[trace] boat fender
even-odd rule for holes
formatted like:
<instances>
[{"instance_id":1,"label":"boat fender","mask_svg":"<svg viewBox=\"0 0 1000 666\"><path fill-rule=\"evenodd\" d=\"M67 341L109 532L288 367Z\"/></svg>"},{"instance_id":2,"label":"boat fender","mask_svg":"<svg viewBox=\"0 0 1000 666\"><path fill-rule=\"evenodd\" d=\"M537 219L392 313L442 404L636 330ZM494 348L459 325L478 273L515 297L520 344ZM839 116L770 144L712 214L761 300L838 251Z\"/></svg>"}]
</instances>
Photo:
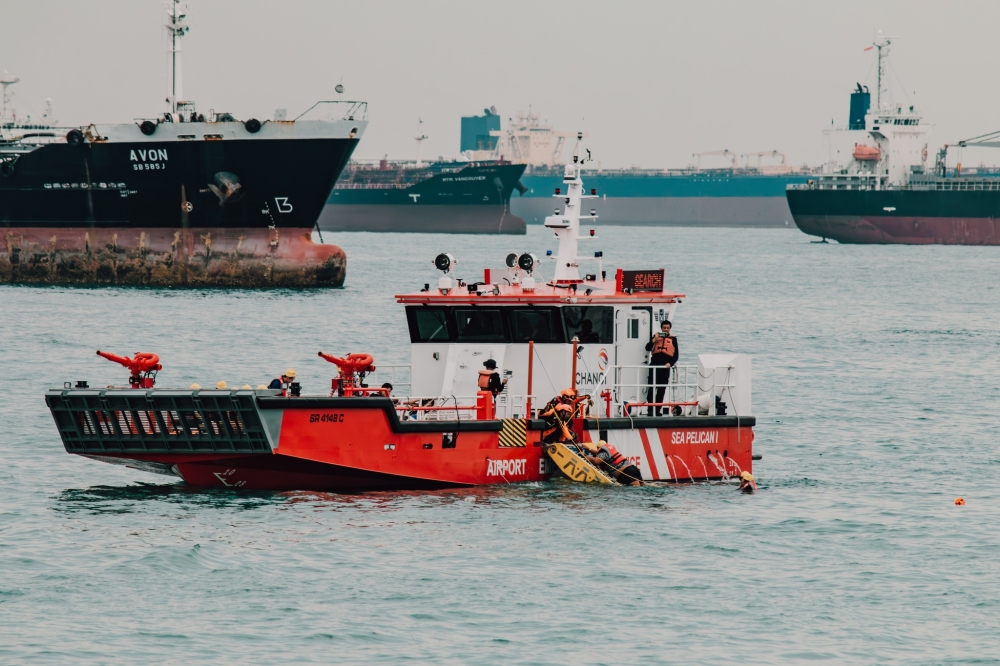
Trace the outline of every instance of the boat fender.
<instances>
[{"instance_id":1,"label":"boat fender","mask_svg":"<svg viewBox=\"0 0 1000 666\"><path fill-rule=\"evenodd\" d=\"M80 145L84 140L84 136L82 132L78 129L73 128L69 131L66 136L67 143L70 145Z\"/></svg>"},{"instance_id":2,"label":"boat fender","mask_svg":"<svg viewBox=\"0 0 1000 666\"><path fill-rule=\"evenodd\" d=\"M157 128L157 124L149 120L144 120L139 126L140 130L144 135L149 136L153 135Z\"/></svg>"},{"instance_id":3,"label":"boat fender","mask_svg":"<svg viewBox=\"0 0 1000 666\"><path fill-rule=\"evenodd\" d=\"M259 120L252 118L244 122L245 128L249 133L254 134L258 132L261 128L261 124Z\"/></svg>"}]
</instances>

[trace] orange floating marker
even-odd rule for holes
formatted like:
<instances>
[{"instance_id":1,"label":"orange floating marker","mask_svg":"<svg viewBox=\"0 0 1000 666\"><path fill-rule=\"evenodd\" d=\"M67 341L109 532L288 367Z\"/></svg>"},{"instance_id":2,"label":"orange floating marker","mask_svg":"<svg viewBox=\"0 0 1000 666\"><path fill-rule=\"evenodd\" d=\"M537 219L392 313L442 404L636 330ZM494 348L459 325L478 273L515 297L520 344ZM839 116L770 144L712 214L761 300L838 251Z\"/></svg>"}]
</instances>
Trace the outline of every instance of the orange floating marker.
<instances>
[{"instance_id":1,"label":"orange floating marker","mask_svg":"<svg viewBox=\"0 0 1000 666\"><path fill-rule=\"evenodd\" d=\"M965 500L962 498L957 498L955 501L955 505L960 505L958 506L965 505Z\"/></svg>"}]
</instances>

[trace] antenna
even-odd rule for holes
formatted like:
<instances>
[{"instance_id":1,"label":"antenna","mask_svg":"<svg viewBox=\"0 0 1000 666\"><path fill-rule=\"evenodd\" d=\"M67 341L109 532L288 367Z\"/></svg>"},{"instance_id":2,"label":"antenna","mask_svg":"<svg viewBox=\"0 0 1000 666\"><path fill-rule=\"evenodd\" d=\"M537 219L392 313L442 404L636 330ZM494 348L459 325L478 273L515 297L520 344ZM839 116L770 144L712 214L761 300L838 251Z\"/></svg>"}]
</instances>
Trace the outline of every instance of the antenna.
<instances>
[{"instance_id":1,"label":"antenna","mask_svg":"<svg viewBox=\"0 0 1000 666\"><path fill-rule=\"evenodd\" d=\"M565 166L562 185L566 187L565 195L561 193L561 188L556 190L554 197L563 200L564 206L562 213L557 208L554 214L545 218L544 226L552 230L559 241L553 278L555 283L575 284L580 282L578 249L580 220L592 221L597 219L596 211L592 210L589 216L581 215L582 200L586 199L597 198L596 190L591 190L591 194L584 194L581 172L584 166L580 158L581 141L587 136L584 132L578 132L571 163ZM521 268L528 270L523 264L519 264Z\"/></svg>"},{"instance_id":2,"label":"antenna","mask_svg":"<svg viewBox=\"0 0 1000 666\"><path fill-rule=\"evenodd\" d=\"M422 142L430 137L423 133L422 128L423 123L422 118L418 118L418 136L414 137L417 142L417 153L416 168L422 168L421 154Z\"/></svg>"},{"instance_id":3,"label":"antenna","mask_svg":"<svg viewBox=\"0 0 1000 666\"><path fill-rule=\"evenodd\" d=\"M883 35L880 29L873 44L877 51L878 65L876 95L876 108L879 112L883 112L883 100L887 103L889 100L889 82L886 70L891 45L895 37Z\"/></svg>"},{"instance_id":4,"label":"antenna","mask_svg":"<svg viewBox=\"0 0 1000 666\"><path fill-rule=\"evenodd\" d=\"M171 86L171 113L177 113L178 101L182 94L181 87L181 51L179 39L185 35L190 29L184 22L188 5L177 0L170 0L167 11L168 22L165 26L171 38L171 63L172 67Z\"/></svg>"}]
</instances>

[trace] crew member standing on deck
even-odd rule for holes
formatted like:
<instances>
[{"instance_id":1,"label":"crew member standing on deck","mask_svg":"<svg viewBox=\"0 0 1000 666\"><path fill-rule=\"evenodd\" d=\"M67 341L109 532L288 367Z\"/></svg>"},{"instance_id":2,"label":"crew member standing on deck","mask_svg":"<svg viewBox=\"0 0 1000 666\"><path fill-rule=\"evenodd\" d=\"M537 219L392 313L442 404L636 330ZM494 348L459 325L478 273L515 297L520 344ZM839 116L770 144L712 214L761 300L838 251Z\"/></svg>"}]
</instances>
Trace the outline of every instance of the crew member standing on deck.
<instances>
[{"instance_id":1,"label":"crew member standing on deck","mask_svg":"<svg viewBox=\"0 0 1000 666\"><path fill-rule=\"evenodd\" d=\"M662 403L670 377L670 370L677 362L679 355L679 349L676 336L671 336L671 323L668 319L661 322L661 331L655 334L645 347L646 351L652 352L649 364L651 366L648 377L647 402ZM648 416L661 415L661 407L657 406L654 413L654 407L648 407Z\"/></svg>"},{"instance_id":2,"label":"crew member standing on deck","mask_svg":"<svg viewBox=\"0 0 1000 666\"><path fill-rule=\"evenodd\" d=\"M480 391L490 391L494 399L498 394L503 391L508 379L501 380L499 373L496 371L497 365L495 359L487 359L483 364L485 369L479 371L478 386Z\"/></svg>"}]
</instances>

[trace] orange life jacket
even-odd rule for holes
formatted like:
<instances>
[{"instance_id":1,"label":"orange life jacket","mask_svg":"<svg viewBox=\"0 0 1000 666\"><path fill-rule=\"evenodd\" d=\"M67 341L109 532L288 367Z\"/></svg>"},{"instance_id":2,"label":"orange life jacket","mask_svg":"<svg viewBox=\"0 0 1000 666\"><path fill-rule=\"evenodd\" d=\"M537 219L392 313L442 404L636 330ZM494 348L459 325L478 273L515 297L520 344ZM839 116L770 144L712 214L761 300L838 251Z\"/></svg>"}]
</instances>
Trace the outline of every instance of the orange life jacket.
<instances>
[{"instance_id":1,"label":"orange life jacket","mask_svg":"<svg viewBox=\"0 0 1000 666\"><path fill-rule=\"evenodd\" d=\"M490 377L494 374L494 371L490 370L483 369L478 371L478 386L480 390L489 390Z\"/></svg>"},{"instance_id":2,"label":"orange life jacket","mask_svg":"<svg viewBox=\"0 0 1000 666\"><path fill-rule=\"evenodd\" d=\"M601 447L601 450L606 452L610 457L609 464L616 469L618 469L624 466L628 463L627 459L610 443L605 443L605 445Z\"/></svg>"},{"instance_id":3,"label":"orange life jacket","mask_svg":"<svg viewBox=\"0 0 1000 666\"><path fill-rule=\"evenodd\" d=\"M653 354L662 353L672 357L675 352L675 348L673 340L671 337L664 337L658 333L655 337L652 352Z\"/></svg>"}]
</instances>

